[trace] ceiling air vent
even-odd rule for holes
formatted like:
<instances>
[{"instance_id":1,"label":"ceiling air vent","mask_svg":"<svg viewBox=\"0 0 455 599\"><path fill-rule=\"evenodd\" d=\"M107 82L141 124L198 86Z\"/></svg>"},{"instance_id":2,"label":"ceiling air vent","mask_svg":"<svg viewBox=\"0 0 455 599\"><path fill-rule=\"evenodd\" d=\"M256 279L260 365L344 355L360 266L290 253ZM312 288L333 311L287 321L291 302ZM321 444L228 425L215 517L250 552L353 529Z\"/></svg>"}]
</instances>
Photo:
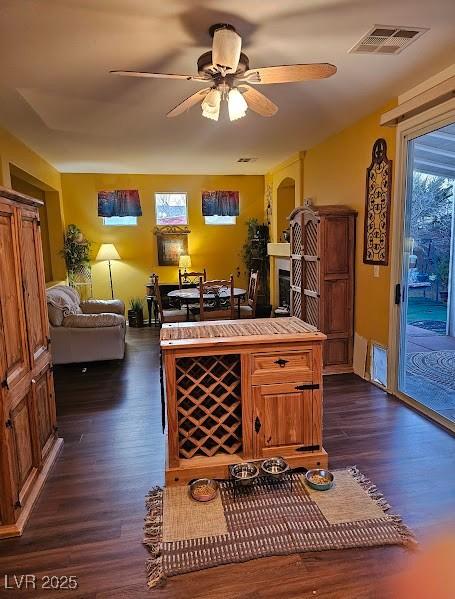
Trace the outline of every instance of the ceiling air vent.
<instances>
[{"instance_id":1,"label":"ceiling air vent","mask_svg":"<svg viewBox=\"0 0 455 599\"><path fill-rule=\"evenodd\" d=\"M393 26L375 25L347 52L351 53L386 54L399 54L412 43L424 34L429 28L398 26Z\"/></svg>"},{"instance_id":2,"label":"ceiling air vent","mask_svg":"<svg viewBox=\"0 0 455 599\"><path fill-rule=\"evenodd\" d=\"M254 157L242 157L238 159L237 162L242 163L254 162L258 159Z\"/></svg>"}]
</instances>

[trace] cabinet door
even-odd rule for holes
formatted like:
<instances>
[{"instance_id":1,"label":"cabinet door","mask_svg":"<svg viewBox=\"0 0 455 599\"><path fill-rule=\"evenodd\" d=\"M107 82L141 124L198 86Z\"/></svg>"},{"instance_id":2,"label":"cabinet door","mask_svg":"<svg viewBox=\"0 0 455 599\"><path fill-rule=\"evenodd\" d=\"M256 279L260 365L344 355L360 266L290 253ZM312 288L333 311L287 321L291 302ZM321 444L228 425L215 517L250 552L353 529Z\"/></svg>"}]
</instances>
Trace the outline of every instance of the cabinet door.
<instances>
[{"instance_id":1,"label":"cabinet door","mask_svg":"<svg viewBox=\"0 0 455 599\"><path fill-rule=\"evenodd\" d=\"M320 237L320 222L318 217L312 211L304 210L303 235L303 280L302 317L304 321L320 329Z\"/></svg>"},{"instance_id":2,"label":"cabinet door","mask_svg":"<svg viewBox=\"0 0 455 599\"><path fill-rule=\"evenodd\" d=\"M17 221L18 211L0 197L0 335L0 382L4 388L11 388L28 372L28 354L23 316L22 284L18 246L18 226Z\"/></svg>"},{"instance_id":3,"label":"cabinet door","mask_svg":"<svg viewBox=\"0 0 455 599\"><path fill-rule=\"evenodd\" d=\"M21 259L25 313L31 364L33 369L43 354L47 354L49 334L48 325L48 319L45 296L44 271L38 213L36 209L24 209L20 211L21 216L20 237Z\"/></svg>"},{"instance_id":4,"label":"cabinet door","mask_svg":"<svg viewBox=\"0 0 455 599\"><path fill-rule=\"evenodd\" d=\"M291 222L290 227L291 238L290 243L291 247L290 252L290 311L291 315L302 319L303 315L303 286L304 282L303 271L303 229L302 214L297 214Z\"/></svg>"},{"instance_id":5,"label":"cabinet door","mask_svg":"<svg viewBox=\"0 0 455 599\"><path fill-rule=\"evenodd\" d=\"M283 456L292 454L298 451L302 452L320 449L318 437L315 433L314 410L314 401L312 385L308 384L287 383L274 385L262 385L253 388L255 411L253 425L255 440L255 453L257 457Z\"/></svg>"},{"instance_id":6,"label":"cabinet door","mask_svg":"<svg viewBox=\"0 0 455 599\"><path fill-rule=\"evenodd\" d=\"M8 445L9 458L11 471L11 477L13 488L13 504L17 510L23 505L30 491L37 473L36 462L33 441L34 422L33 421L33 396L32 391L29 387L19 400L14 402L9 411L9 418L7 421L7 428L9 432Z\"/></svg>"},{"instance_id":7,"label":"cabinet door","mask_svg":"<svg viewBox=\"0 0 455 599\"><path fill-rule=\"evenodd\" d=\"M54 442L56 435L56 420L55 401L53 387L53 380L52 373L49 366L36 379L32 379L32 384L39 445L39 452L41 463L45 459Z\"/></svg>"}]
</instances>

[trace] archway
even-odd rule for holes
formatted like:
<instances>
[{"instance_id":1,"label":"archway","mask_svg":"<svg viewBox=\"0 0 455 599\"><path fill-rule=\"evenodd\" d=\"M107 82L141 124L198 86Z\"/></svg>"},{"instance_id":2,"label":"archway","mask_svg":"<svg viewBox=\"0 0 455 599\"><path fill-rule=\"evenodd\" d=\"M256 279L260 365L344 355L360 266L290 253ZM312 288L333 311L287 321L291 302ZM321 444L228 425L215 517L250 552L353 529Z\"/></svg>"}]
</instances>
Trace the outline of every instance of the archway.
<instances>
[{"instance_id":1,"label":"archway","mask_svg":"<svg viewBox=\"0 0 455 599\"><path fill-rule=\"evenodd\" d=\"M295 180L287 176L279 185L277 189L277 198L276 239L278 241L284 241L283 236L283 232L289 228L289 224L288 217L294 208L295 206Z\"/></svg>"}]
</instances>

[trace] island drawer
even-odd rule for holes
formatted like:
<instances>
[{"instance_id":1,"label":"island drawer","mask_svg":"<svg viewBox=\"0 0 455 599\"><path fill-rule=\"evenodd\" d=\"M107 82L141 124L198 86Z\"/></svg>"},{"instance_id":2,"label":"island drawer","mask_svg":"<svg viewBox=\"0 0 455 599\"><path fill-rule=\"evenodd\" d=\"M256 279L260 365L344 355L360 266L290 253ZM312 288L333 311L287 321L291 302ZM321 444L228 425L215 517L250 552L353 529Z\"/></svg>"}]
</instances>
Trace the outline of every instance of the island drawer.
<instances>
[{"instance_id":1,"label":"island drawer","mask_svg":"<svg viewBox=\"0 0 455 599\"><path fill-rule=\"evenodd\" d=\"M290 351L267 353L258 353L252 355L252 385L298 381L304 383L313 381L313 356L312 347L307 349L296 351Z\"/></svg>"}]
</instances>

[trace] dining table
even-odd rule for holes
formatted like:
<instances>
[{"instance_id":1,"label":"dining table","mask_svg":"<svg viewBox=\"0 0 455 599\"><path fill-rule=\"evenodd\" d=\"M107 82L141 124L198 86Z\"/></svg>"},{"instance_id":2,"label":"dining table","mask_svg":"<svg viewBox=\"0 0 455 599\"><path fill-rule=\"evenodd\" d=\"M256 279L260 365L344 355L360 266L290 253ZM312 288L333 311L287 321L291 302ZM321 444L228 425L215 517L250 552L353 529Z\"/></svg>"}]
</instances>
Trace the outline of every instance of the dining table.
<instances>
[{"instance_id":1,"label":"dining table","mask_svg":"<svg viewBox=\"0 0 455 599\"><path fill-rule=\"evenodd\" d=\"M187 316L187 320L190 320L190 303L200 303L200 291L198 287L192 288L182 288L171 291L166 295L170 298L178 299L182 304L186 304ZM211 292L204 293L203 298L204 300L209 301L217 299L222 300L230 299L230 288L223 288L215 293ZM238 303L238 318L240 318L240 313L241 299L246 296L247 291L246 289L234 287L233 292L234 298L236 298Z\"/></svg>"}]
</instances>

